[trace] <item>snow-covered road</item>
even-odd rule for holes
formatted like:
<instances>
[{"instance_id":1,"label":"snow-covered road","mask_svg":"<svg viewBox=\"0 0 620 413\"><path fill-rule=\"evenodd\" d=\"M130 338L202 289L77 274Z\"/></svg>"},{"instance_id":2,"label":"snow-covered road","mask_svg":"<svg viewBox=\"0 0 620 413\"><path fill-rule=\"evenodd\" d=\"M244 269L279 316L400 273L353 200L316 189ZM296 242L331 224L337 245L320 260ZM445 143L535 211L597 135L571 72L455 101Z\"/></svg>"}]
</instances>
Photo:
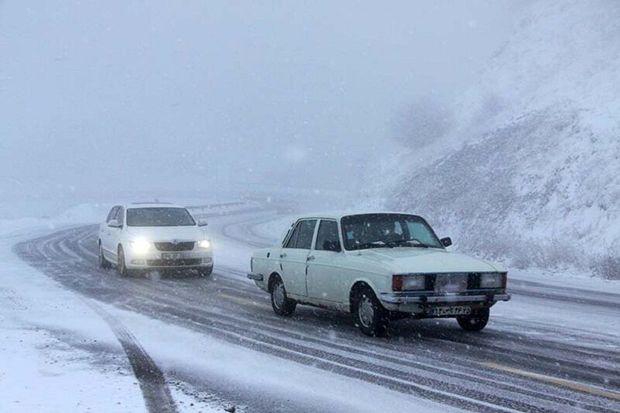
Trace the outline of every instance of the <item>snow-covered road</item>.
<instances>
[{"instance_id":1,"label":"snow-covered road","mask_svg":"<svg viewBox=\"0 0 620 413\"><path fill-rule=\"evenodd\" d=\"M526 279L511 282L514 301L494 307L490 324L482 333L464 333L453 320L399 321L392 326L389 339L362 337L346 315L302 306L290 320L274 316L267 296L245 278L251 249L274 241L259 229L267 222L280 219L277 210L253 210L212 217L209 228L216 245L216 268L212 278L153 276L122 279L113 272L96 268L96 226L70 228L17 244L14 253L68 290L83 297L119 339L140 384L146 407L151 411L192 410L187 401L166 404L166 398L181 394L208 402L216 409L234 405L246 411L426 411L467 410L479 412L527 411L532 412L569 411L620 412L620 295L613 292L583 291L577 288L564 289ZM82 346L81 351L104 352L99 346ZM135 357L142 358L136 367Z\"/></svg>"}]
</instances>

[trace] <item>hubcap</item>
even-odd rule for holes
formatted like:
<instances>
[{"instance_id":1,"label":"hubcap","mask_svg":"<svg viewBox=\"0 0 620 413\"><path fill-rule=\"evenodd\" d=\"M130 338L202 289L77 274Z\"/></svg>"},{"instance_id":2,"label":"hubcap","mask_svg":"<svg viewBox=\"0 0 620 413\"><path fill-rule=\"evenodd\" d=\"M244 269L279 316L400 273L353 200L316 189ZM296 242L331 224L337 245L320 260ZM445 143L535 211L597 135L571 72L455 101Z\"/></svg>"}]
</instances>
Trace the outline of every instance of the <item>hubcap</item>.
<instances>
[{"instance_id":1,"label":"hubcap","mask_svg":"<svg viewBox=\"0 0 620 413\"><path fill-rule=\"evenodd\" d=\"M367 296L363 296L360 301L358 307L359 320L364 327L370 327L372 323L374 316L374 307L372 302Z\"/></svg>"},{"instance_id":2,"label":"hubcap","mask_svg":"<svg viewBox=\"0 0 620 413\"><path fill-rule=\"evenodd\" d=\"M283 307L285 299L285 294L284 285L280 282L274 287L273 294L273 301L275 306L279 309Z\"/></svg>"}]
</instances>

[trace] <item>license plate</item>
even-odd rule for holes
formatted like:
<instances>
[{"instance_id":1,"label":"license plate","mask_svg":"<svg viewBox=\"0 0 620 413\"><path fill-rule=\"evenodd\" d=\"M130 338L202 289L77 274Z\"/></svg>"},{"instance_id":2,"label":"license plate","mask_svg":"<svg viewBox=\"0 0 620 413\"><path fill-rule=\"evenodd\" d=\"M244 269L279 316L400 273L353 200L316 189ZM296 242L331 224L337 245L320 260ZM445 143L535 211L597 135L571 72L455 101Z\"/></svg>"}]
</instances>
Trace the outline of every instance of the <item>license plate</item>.
<instances>
[{"instance_id":1,"label":"license plate","mask_svg":"<svg viewBox=\"0 0 620 413\"><path fill-rule=\"evenodd\" d=\"M452 316L467 315L471 314L471 307L467 306L452 306L448 307L436 307L429 309L428 314L435 316Z\"/></svg>"},{"instance_id":2,"label":"license plate","mask_svg":"<svg viewBox=\"0 0 620 413\"><path fill-rule=\"evenodd\" d=\"M162 259L166 260L170 260L181 259L185 256L181 253L177 252L173 253L162 253Z\"/></svg>"}]
</instances>

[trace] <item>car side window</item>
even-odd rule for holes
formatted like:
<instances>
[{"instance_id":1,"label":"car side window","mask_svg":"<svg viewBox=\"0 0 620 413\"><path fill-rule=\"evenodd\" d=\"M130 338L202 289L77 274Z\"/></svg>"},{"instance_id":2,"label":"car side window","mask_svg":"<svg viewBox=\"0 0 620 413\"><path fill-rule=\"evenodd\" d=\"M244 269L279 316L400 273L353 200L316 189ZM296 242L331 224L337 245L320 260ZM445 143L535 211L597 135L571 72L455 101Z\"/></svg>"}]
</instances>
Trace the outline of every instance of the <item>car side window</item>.
<instances>
[{"instance_id":1,"label":"car side window","mask_svg":"<svg viewBox=\"0 0 620 413\"><path fill-rule=\"evenodd\" d=\"M319 226L315 248L316 250L335 251L335 246L340 244L339 239L337 222L333 220L321 220Z\"/></svg>"},{"instance_id":2,"label":"car side window","mask_svg":"<svg viewBox=\"0 0 620 413\"><path fill-rule=\"evenodd\" d=\"M291 231L291 234L286 243L283 248L295 248L296 243L299 232L299 227L300 229L301 222L298 222L295 226Z\"/></svg>"},{"instance_id":3,"label":"car side window","mask_svg":"<svg viewBox=\"0 0 620 413\"><path fill-rule=\"evenodd\" d=\"M311 247L317 220L304 220L299 222L299 233L296 241L295 248L300 249L311 249Z\"/></svg>"},{"instance_id":4,"label":"car side window","mask_svg":"<svg viewBox=\"0 0 620 413\"><path fill-rule=\"evenodd\" d=\"M118 206L114 206L110 211L106 219L106 223L108 223L113 219L115 218L117 212L119 207Z\"/></svg>"}]
</instances>

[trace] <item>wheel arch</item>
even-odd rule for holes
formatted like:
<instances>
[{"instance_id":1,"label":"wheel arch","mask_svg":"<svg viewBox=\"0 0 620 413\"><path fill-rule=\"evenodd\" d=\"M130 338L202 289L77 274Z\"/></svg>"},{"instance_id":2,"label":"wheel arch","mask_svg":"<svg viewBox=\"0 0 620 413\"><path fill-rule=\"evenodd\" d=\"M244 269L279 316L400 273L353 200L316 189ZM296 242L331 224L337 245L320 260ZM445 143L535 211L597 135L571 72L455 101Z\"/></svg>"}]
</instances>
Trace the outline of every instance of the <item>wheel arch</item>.
<instances>
[{"instance_id":1,"label":"wheel arch","mask_svg":"<svg viewBox=\"0 0 620 413\"><path fill-rule=\"evenodd\" d=\"M348 302L349 306L349 310L352 311L354 304L354 300L358 291L367 288L373 292L378 299L379 297L377 291L372 282L366 279L356 279L349 290L349 300Z\"/></svg>"},{"instance_id":2,"label":"wheel arch","mask_svg":"<svg viewBox=\"0 0 620 413\"><path fill-rule=\"evenodd\" d=\"M270 293L272 285L276 278L277 277L284 282L281 275L276 271L274 271L268 276L267 285L267 289Z\"/></svg>"}]
</instances>

